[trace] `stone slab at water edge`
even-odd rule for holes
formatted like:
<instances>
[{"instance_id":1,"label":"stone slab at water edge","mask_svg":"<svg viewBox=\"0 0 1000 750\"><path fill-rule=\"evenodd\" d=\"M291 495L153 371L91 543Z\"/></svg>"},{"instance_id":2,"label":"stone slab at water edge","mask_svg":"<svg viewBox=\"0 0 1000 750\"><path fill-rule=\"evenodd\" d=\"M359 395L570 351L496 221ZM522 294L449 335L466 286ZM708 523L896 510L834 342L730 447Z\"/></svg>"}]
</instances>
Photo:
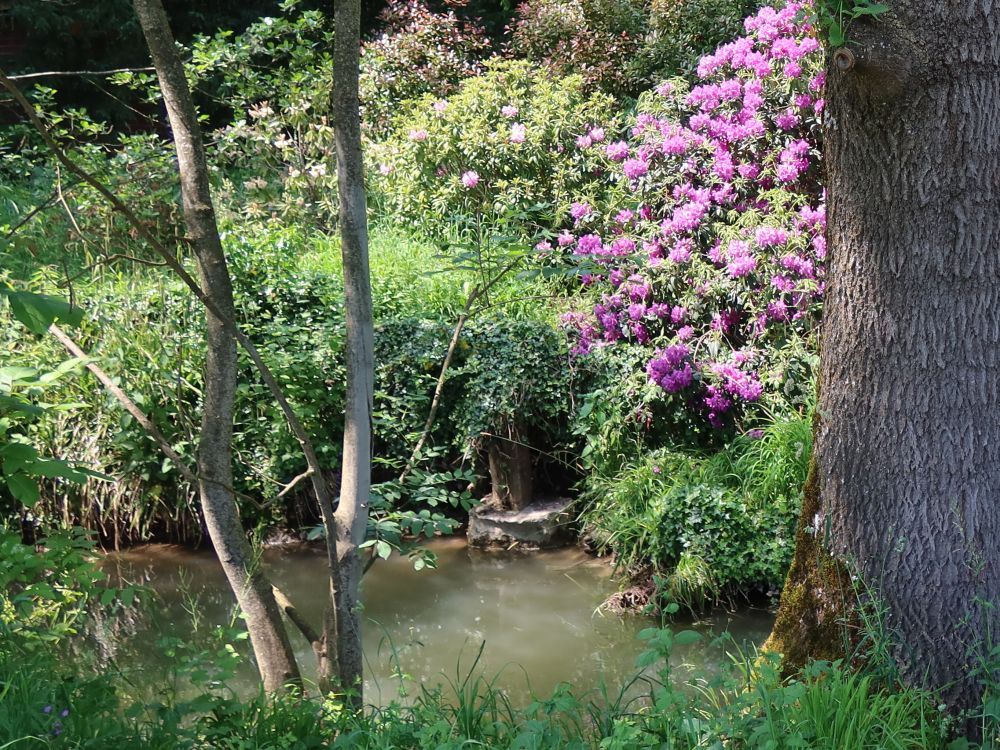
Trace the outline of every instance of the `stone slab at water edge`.
<instances>
[{"instance_id":1,"label":"stone slab at water edge","mask_svg":"<svg viewBox=\"0 0 1000 750\"><path fill-rule=\"evenodd\" d=\"M568 510L572 501L564 498L534 502L519 510L501 510L490 504L484 504L473 509L470 513L467 536L469 546L482 548L499 547L508 548L512 546L530 549L560 547L572 542L571 516Z\"/></svg>"}]
</instances>

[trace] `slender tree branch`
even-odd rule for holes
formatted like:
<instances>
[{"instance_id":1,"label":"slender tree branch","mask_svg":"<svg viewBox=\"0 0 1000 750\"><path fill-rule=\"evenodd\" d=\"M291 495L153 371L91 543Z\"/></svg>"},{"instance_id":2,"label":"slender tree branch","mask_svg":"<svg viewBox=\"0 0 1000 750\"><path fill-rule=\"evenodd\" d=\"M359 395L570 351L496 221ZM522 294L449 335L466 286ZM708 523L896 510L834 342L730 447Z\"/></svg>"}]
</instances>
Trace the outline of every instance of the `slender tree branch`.
<instances>
[{"instance_id":1,"label":"slender tree branch","mask_svg":"<svg viewBox=\"0 0 1000 750\"><path fill-rule=\"evenodd\" d=\"M105 371L101 368L64 332L54 324L49 327L49 332L74 356L84 361L85 366L125 409L157 443L161 450L174 464L181 475L193 486L198 486L198 478L176 452L159 429L123 390L114 381Z\"/></svg>"},{"instance_id":2,"label":"slender tree branch","mask_svg":"<svg viewBox=\"0 0 1000 750\"><path fill-rule=\"evenodd\" d=\"M74 356L84 361L84 365L139 424L157 444L163 454L170 459L184 479L194 486L198 486L199 478L186 462L179 456L159 429L128 395L76 342L57 325L53 323L48 331ZM209 479L205 479L235 496L252 502L259 508L265 507L255 499L226 484Z\"/></svg>"},{"instance_id":3,"label":"slender tree branch","mask_svg":"<svg viewBox=\"0 0 1000 750\"><path fill-rule=\"evenodd\" d=\"M74 229L81 241L85 242L87 241L72 211L65 198L62 183L61 174L58 168L56 170L56 185L55 190L58 201L63 208Z\"/></svg>"},{"instance_id":4,"label":"slender tree branch","mask_svg":"<svg viewBox=\"0 0 1000 750\"><path fill-rule=\"evenodd\" d=\"M515 258L503 267L489 279L484 279L469 295L463 310L459 316L443 362L441 367L427 418L420 436L398 481L404 481L418 461L420 452L429 438L441 401L448 371L465 324L473 314L475 304L520 262L521 258ZM479 308L486 309L489 305Z\"/></svg>"},{"instance_id":5,"label":"slender tree branch","mask_svg":"<svg viewBox=\"0 0 1000 750\"><path fill-rule=\"evenodd\" d=\"M449 368L460 339L462 331L478 296L478 287L468 298L466 304L457 321L444 359L438 377L428 414L420 436L398 481L403 482L412 470L419 459L420 453L429 438L440 404L446 381Z\"/></svg>"},{"instance_id":6,"label":"slender tree branch","mask_svg":"<svg viewBox=\"0 0 1000 750\"><path fill-rule=\"evenodd\" d=\"M145 240L183 282L227 334L231 335L246 352L283 413L290 429L300 445L309 468L313 487L321 512L327 537L327 551L332 599L339 589L340 565L336 541L341 538L333 506L333 499L326 482L313 444L304 426L292 408L280 386L254 344L239 328L232 315L227 314L201 287L177 258L153 233L134 211L92 174L72 160L55 140L40 118L36 110L5 72L0 69L0 85L7 89L24 112L28 120L39 133L43 141L61 164L95 190L132 225L138 236ZM291 671L288 676L294 681L297 676L297 665L292 661L288 667ZM336 614L332 606L324 619L329 622L335 620ZM317 656L321 655L325 649L317 649ZM201 206L194 206L195 211L203 210Z\"/></svg>"},{"instance_id":7,"label":"slender tree branch","mask_svg":"<svg viewBox=\"0 0 1000 750\"><path fill-rule=\"evenodd\" d=\"M308 469L301 473L292 480L278 493L276 497L280 498L284 496L288 493L302 480L311 477L312 469Z\"/></svg>"},{"instance_id":8,"label":"slender tree branch","mask_svg":"<svg viewBox=\"0 0 1000 750\"><path fill-rule=\"evenodd\" d=\"M306 619L301 615L294 605L284 593L276 586L272 585L272 591L279 607L305 638L315 649L321 642L321 638Z\"/></svg>"},{"instance_id":9,"label":"slender tree branch","mask_svg":"<svg viewBox=\"0 0 1000 750\"><path fill-rule=\"evenodd\" d=\"M39 214L53 207L58 199L57 193L55 191L42 203L36 206L30 211L3 236L4 241L10 240L21 228L27 224Z\"/></svg>"},{"instance_id":10,"label":"slender tree branch","mask_svg":"<svg viewBox=\"0 0 1000 750\"><path fill-rule=\"evenodd\" d=\"M136 68L123 68L104 70L86 71L46 71L8 76L10 81L23 81L51 77L68 77L99 76L107 76L119 73L140 72L155 72L155 68L151 67L140 67Z\"/></svg>"}]
</instances>

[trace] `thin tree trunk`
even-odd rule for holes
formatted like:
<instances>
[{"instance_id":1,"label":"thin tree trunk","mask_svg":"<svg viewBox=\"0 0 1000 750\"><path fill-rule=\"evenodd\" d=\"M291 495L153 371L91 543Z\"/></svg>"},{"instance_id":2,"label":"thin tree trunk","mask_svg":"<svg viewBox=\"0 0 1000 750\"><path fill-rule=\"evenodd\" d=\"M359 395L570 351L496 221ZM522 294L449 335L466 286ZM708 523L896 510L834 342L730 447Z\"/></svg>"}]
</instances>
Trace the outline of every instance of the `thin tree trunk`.
<instances>
[{"instance_id":1,"label":"thin tree trunk","mask_svg":"<svg viewBox=\"0 0 1000 750\"><path fill-rule=\"evenodd\" d=\"M162 259L164 264L176 274L211 315L223 322L226 329L246 352L281 409L291 431L301 446L308 468L305 474L311 481L318 503L326 532L328 560L330 575L330 602L327 610L323 641L317 652L322 660L329 660L328 664L321 664L320 673L336 674L336 648L328 649L325 643L337 641L335 594L340 581L336 539L340 537L334 515L333 497L326 480L310 437L254 344L239 328L234 318L224 315L213 299L188 272L175 256L149 229L132 210L92 174L68 157L41 121L35 108L22 94L10 77L0 70L0 85L7 89L58 161L96 191L120 214L127 220L139 237L143 238ZM333 688L333 682L325 683L324 689Z\"/></svg>"},{"instance_id":2,"label":"thin tree trunk","mask_svg":"<svg viewBox=\"0 0 1000 750\"><path fill-rule=\"evenodd\" d=\"M366 199L361 144L358 83L360 46L360 0L338 0L335 4L335 28L333 108L337 162L339 199L339 219L344 272L347 380L342 478L340 500L336 515L340 536L337 540L340 571L339 589L336 593L336 616L339 629L338 648L340 687L352 690L356 705L361 704L363 668L359 606L359 586L363 571L359 547L366 535L370 494L373 392L373 318L369 271Z\"/></svg>"},{"instance_id":3,"label":"thin tree trunk","mask_svg":"<svg viewBox=\"0 0 1000 750\"><path fill-rule=\"evenodd\" d=\"M198 452L198 486L206 525L217 554L244 616L265 689L273 692L288 682L300 680L297 664L271 587L254 558L241 524L232 488L232 437L234 400L238 365L235 339L225 323L236 318L231 282L218 231L200 129L183 68L160 0L133 0L156 69L173 134L178 161L187 234L197 262L201 290L213 301L218 314L208 310L202 420Z\"/></svg>"},{"instance_id":4,"label":"thin tree trunk","mask_svg":"<svg viewBox=\"0 0 1000 750\"><path fill-rule=\"evenodd\" d=\"M816 451L817 506L808 522L831 554L860 576L876 602L885 608L887 628L898 637L897 658L905 680L944 689L944 695L956 708L976 705L980 691L973 668L977 654L990 650L1000 622L1000 394L1000 88L1000 22L988 3L899 0L885 17L853 23L849 48L831 53L827 81L826 165L828 173L830 270L825 312ZM791 580L782 600L779 622L801 622Z\"/></svg>"}]
</instances>

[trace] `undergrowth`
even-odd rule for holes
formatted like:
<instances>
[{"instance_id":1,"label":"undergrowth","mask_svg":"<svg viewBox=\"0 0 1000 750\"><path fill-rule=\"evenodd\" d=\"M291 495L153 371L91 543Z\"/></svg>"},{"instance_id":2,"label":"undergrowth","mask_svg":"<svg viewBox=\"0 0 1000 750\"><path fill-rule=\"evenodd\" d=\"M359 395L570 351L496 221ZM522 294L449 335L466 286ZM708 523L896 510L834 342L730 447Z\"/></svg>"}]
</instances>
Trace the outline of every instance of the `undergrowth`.
<instances>
[{"instance_id":1,"label":"undergrowth","mask_svg":"<svg viewBox=\"0 0 1000 750\"><path fill-rule=\"evenodd\" d=\"M654 573L672 598L696 607L715 601L731 590L777 589L781 584L793 551L792 537L812 445L811 417L806 413L789 412L771 417L762 427L741 435L717 452L698 452L669 448L653 450L614 473L592 475L586 482L582 518L583 531L601 551L614 554L618 568L629 575Z\"/></svg>"}]
</instances>

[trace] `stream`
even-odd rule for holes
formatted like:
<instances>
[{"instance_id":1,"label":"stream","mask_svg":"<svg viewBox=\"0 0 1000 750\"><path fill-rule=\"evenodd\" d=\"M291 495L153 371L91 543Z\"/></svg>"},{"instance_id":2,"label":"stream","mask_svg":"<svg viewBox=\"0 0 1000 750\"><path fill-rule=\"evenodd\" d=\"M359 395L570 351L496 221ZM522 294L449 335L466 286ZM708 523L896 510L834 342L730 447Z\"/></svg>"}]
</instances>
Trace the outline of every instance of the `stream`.
<instances>
[{"instance_id":1,"label":"stream","mask_svg":"<svg viewBox=\"0 0 1000 750\"><path fill-rule=\"evenodd\" d=\"M365 577L362 596L366 666L365 699L381 704L425 686L442 685L446 696L450 695L449 683L459 682L471 671L493 681L516 703L525 703L533 696L547 697L560 682L569 682L578 694L596 687L602 682L615 689L636 673L635 662L643 647L637 632L656 623L651 618L600 613L599 606L616 588L608 563L575 548L531 553L485 552L469 549L462 539L444 539L430 544L438 557L438 568L416 572L406 557L378 562ZM200 647L218 649L220 628L233 623L234 599L213 553L166 545L150 545L106 556L105 565L116 581L144 585L157 593L147 616L117 648L116 663L133 673L167 680L176 657L166 655L169 637L185 639ZM321 547L299 546L264 551L264 563L271 578L310 620L319 624L326 591L325 553ZM716 635L727 631L737 645L762 643L774 619L768 610L746 608L735 612L717 611L697 621L675 617L674 629L691 628ZM673 662L700 674L715 672L728 657L727 648L705 639L675 650ZM241 692L255 687L254 667L244 659L228 684ZM296 631L292 640L308 680L314 677L312 649Z\"/></svg>"}]
</instances>

